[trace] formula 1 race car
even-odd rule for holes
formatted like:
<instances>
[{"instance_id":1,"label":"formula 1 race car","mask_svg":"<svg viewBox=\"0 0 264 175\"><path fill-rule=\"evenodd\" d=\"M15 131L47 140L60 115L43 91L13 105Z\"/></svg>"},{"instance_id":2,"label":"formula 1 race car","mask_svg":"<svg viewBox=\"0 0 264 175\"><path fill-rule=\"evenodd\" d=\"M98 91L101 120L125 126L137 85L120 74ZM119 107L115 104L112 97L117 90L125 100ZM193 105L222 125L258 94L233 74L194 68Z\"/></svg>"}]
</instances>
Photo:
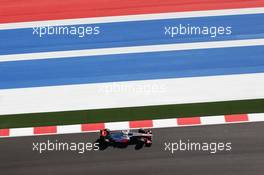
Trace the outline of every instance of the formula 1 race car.
<instances>
[{"instance_id":1,"label":"formula 1 race car","mask_svg":"<svg viewBox=\"0 0 264 175\"><path fill-rule=\"evenodd\" d=\"M150 130L144 129L140 129L131 131L131 130L111 131L109 129L105 129L100 131L100 142L101 146L106 147L111 145L112 146L116 147L116 146L120 147L121 146L125 146L135 144L136 146L136 148L140 148L144 146L149 147L152 145L152 131Z\"/></svg>"}]
</instances>

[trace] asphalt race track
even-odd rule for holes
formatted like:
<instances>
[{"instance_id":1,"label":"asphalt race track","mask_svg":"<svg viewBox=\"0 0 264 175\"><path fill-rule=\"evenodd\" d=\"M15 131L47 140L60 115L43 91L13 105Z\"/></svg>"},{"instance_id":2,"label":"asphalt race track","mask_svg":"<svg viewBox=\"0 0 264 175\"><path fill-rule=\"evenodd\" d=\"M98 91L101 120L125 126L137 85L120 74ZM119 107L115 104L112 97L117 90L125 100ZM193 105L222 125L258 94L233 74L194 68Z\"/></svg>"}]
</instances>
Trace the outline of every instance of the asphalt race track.
<instances>
[{"instance_id":1,"label":"asphalt race track","mask_svg":"<svg viewBox=\"0 0 264 175\"><path fill-rule=\"evenodd\" d=\"M89 175L94 174L98 175L105 174L123 174L130 175L139 174L177 174L186 175L184 174L223 175L260 175L264 170L263 161L264 163L264 135L262 134L264 129L264 122L252 123L224 125L186 127L182 128L166 128L153 130L154 139L152 148L143 148L138 150L132 145L126 148L117 148L109 147L102 151L88 151L83 154L69 151L55 152L45 152L40 154L36 151L32 151L32 142L45 142L48 140L57 140L63 142L94 142L98 137L98 133L70 134L62 135L31 137L21 137L0 139L0 172L4 175L14 174L25 175L36 174L40 175L44 174L69 175L76 174L74 175L84 174ZM215 154L211 154L207 152L189 151L191 152L181 152L177 151L172 154L168 151L164 151L165 147L164 142L178 142L180 139L184 141L188 139L193 142L232 142L232 152L219 152Z\"/></svg>"}]
</instances>

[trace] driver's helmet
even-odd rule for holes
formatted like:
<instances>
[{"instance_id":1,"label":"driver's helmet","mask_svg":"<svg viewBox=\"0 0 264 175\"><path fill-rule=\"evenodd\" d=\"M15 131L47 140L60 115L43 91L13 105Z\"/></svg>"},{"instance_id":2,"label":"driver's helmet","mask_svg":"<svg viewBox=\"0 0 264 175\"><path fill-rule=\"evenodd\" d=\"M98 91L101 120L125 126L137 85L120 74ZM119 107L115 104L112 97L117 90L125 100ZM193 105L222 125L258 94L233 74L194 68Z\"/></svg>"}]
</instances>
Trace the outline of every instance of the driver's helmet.
<instances>
[{"instance_id":1,"label":"driver's helmet","mask_svg":"<svg viewBox=\"0 0 264 175\"><path fill-rule=\"evenodd\" d=\"M129 130L122 130L122 133L127 135L129 132Z\"/></svg>"}]
</instances>

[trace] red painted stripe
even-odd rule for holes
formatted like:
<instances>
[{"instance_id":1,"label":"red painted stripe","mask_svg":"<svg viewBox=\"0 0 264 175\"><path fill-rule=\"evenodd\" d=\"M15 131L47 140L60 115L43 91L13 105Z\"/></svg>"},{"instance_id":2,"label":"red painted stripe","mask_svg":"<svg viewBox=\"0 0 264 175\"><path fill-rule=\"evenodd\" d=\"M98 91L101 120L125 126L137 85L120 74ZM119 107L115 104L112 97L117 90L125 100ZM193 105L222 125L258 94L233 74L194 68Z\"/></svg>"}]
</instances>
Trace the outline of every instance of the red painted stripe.
<instances>
[{"instance_id":1,"label":"red painted stripe","mask_svg":"<svg viewBox=\"0 0 264 175\"><path fill-rule=\"evenodd\" d=\"M132 128L136 128L147 127L151 127L149 128L153 127L153 121L151 120L144 120L140 121L130 121L129 123L129 127Z\"/></svg>"},{"instance_id":2,"label":"red painted stripe","mask_svg":"<svg viewBox=\"0 0 264 175\"><path fill-rule=\"evenodd\" d=\"M244 121L248 121L249 119L248 120L248 115L246 114L236 114L234 115L225 115L225 121L228 122L235 122Z\"/></svg>"},{"instance_id":3,"label":"red painted stripe","mask_svg":"<svg viewBox=\"0 0 264 175\"><path fill-rule=\"evenodd\" d=\"M178 125L192 125L201 124L201 122L200 117L193 117L189 118L179 118L177 119Z\"/></svg>"},{"instance_id":4,"label":"red painted stripe","mask_svg":"<svg viewBox=\"0 0 264 175\"><path fill-rule=\"evenodd\" d=\"M57 126L45 126L41 127L34 127L34 134L44 134L57 133Z\"/></svg>"},{"instance_id":5,"label":"red painted stripe","mask_svg":"<svg viewBox=\"0 0 264 175\"><path fill-rule=\"evenodd\" d=\"M105 127L104 123L97 123L93 124L83 124L81 125L82 131L94 131L104 129Z\"/></svg>"},{"instance_id":6,"label":"red painted stripe","mask_svg":"<svg viewBox=\"0 0 264 175\"><path fill-rule=\"evenodd\" d=\"M9 136L10 134L10 133L9 129L0 129L0 136Z\"/></svg>"},{"instance_id":7,"label":"red painted stripe","mask_svg":"<svg viewBox=\"0 0 264 175\"><path fill-rule=\"evenodd\" d=\"M119 0L111 0L107 1L103 0L65 0L61 1L47 0L42 1L30 0L22 0L16 1L0 0L0 23L30 21L49 20L62 19L79 18L92 17L111 16L154 13L171 12L193 11L202 10L209 10L224 9L239 8L264 7L264 0L183 0L155 0L149 1L135 0L131 1Z\"/></svg>"}]
</instances>

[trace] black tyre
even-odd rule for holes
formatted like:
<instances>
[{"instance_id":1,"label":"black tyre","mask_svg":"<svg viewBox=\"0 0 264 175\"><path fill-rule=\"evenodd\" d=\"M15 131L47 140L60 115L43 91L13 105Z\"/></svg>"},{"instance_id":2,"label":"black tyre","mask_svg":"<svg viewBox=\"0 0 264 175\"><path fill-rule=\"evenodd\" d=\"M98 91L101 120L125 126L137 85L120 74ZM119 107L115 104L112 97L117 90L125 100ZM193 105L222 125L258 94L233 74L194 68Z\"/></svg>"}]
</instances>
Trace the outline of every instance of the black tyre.
<instances>
[{"instance_id":1,"label":"black tyre","mask_svg":"<svg viewBox=\"0 0 264 175\"><path fill-rule=\"evenodd\" d=\"M152 145L152 143L145 143L146 148L147 147L151 147Z\"/></svg>"},{"instance_id":2,"label":"black tyre","mask_svg":"<svg viewBox=\"0 0 264 175\"><path fill-rule=\"evenodd\" d=\"M145 133L147 132L143 129L138 129L138 133Z\"/></svg>"}]
</instances>

